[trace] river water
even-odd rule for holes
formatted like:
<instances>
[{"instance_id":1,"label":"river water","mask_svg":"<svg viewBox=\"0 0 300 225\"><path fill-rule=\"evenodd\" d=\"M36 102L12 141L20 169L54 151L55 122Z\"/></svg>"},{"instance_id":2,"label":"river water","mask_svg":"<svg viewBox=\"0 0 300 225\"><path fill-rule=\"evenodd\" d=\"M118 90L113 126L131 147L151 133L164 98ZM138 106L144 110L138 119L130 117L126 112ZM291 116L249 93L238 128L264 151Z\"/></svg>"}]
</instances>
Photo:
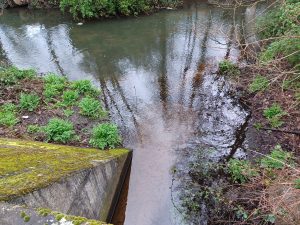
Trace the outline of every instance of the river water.
<instances>
[{"instance_id":1,"label":"river water","mask_svg":"<svg viewBox=\"0 0 300 225\"><path fill-rule=\"evenodd\" d=\"M153 15L138 18L116 19L85 23L81 25L76 24L68 15L63 15L56 11L29 11L25 9L13 9L4 11L4 15L0 17L0 36L1 58L21 68L34 68L42 73L53 72L66 75L71 79L89 79L102 89L105 106L111 111L112 119L120 126L124 139L124 145L134 150L128 192L114 219L114 224L173 225L196 223L184 221L179 209L181 199L174 200L173 189L174 180L172 171L176 166L180 167L193 158L193 152L205 146L215 147L217 156L229 154L236 141L236 131L244 124L248 114L230 94L230 89L226 80L214 74L216 62L226 58L236 61L240 52L233 46L231 41L234 37L232 12L200 2L185 4L184 9L163 11ZM202 217L196 224L206 224ZM176 188L176 196L183 190Z\"/></svg>"}]
</instances>

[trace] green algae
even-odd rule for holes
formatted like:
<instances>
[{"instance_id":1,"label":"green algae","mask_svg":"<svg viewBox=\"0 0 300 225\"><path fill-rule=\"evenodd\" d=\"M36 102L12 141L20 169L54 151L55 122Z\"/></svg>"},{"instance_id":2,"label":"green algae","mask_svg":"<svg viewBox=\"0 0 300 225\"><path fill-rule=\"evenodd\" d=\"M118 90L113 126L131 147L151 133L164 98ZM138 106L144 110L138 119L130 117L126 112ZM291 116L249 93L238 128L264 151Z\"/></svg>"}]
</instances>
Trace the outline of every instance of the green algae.
<instances>
[{"instance_id":1,"label":"green algae","mask_svg":"<svg viewBox=\"0 0 300 225\"><path fill-rule=\"evenodd\" d=\"M52 215L58 221L62 220L64 217L67 221L71 221L74 225L111 225L101 221L88 219L87 218L75 216L69 215L64 214L59 212L53 211L49 209L43 208L39 208L37 211L37 213L41 216L45 216Z\"/></svg>"},{"instance_id":2,"label":"green algae","mask_svg":"<svg viewBox=\"0 0 300 225\"><path fill-rule=\"evenodd\" d=\"M45 187L54 182L57 181L73 172L93 167L96 162L105 162L129 153L129 150L125 149L117 149L106 151L100 151L97 149L90 149L36 142L10 139L0 139L0 201L8 200L31 192L38 189Z\"/></svg>"}]
</instances>

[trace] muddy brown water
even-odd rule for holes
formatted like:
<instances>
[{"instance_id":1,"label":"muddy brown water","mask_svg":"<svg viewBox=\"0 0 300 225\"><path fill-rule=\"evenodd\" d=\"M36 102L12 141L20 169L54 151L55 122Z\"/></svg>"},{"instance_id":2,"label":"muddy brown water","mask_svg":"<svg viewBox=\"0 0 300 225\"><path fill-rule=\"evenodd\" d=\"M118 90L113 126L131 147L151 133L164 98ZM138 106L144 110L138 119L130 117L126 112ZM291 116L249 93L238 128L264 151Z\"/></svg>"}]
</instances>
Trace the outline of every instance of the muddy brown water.
<instances>
[{"instance_id":1,"label":"muddy brown water","mask_svg":"<svg viewBox=\"0 0 300 225\"><path fill-rule=\"evenodd\" d=\"M248 114L230 94L230 89L226 80L213 74L216 69L216 62L226 58L237 60L239 53L229 40L233 35L233 21L231 12L203 3L188 3L183 9L163 11L147 17L109 20L85 23L81 26L72 21L69 16L61 14L57 11L29 11L25 9L13 9L4 11L4 15L0 17L0 42L2 58L21 68L35 68L42 73L53 72L66 75L71 79L89 79L102 89L105 106L111 111L112 120L119 125L124 138L124 145L134 150L130 178L128 178L113 220L116 224L165 225L186 224L180 212L180 199L174 200L172 185L173 181L172 170L177 166L184 166L183 162L188 162L193 155L193 151L197 151L204 146L211 146L217 149L213 154L219 157L230 153L236 139L236 131L244 124ZM203 217L198 224L205 224ZM177 189L175 194L183 190Z\"/></svg>"}]
</instances>

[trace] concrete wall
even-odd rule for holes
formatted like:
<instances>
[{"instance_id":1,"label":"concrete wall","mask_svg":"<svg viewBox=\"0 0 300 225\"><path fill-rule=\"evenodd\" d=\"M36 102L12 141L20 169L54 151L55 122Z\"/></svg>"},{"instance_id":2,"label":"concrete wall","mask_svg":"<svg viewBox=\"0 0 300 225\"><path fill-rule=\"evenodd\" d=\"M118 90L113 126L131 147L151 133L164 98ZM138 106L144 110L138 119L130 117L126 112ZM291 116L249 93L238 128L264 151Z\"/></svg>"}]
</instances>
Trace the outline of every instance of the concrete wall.
<instances>
[{"instance_id":1,"label":"concrete wall","mask_svg":"<svg viewBox=\"0 0 300 225\"><path fill-rule=\"evenodd\" d=\"M91 169L87 169L74 173L58 182L54 183L47 187L33 192L24 196L11 200L10 203L17 204L24 204L29 207L38 208L38 207L47 208L67 214L85 217L91 219L96 219L106 221L108 215L116 193L123 169L128 166L128 155L122 155L118 157L107 161L102 161L94 162L95 166Z\"/></svg>"}]
</instances>

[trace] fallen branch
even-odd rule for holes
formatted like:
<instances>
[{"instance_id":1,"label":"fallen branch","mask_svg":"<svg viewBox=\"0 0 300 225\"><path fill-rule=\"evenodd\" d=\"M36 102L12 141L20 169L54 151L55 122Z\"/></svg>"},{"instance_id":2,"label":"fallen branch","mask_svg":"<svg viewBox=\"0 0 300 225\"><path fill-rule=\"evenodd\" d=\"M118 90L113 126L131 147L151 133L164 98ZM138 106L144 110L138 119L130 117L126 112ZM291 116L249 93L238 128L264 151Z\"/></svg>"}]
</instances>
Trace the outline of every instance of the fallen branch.
<instances>
[{"instance_id":1,"label":"fallen branch","mask_svg":"<svg viewBox=\"0 0 300 225\"><path fill-rule=\"evenodd\" d=\"M300 131L288 131L279 129L265 128L260 128L263 130L268 130L276 132L289 133L291 134L300 135Z\"/></svg>"}]
</instances>

